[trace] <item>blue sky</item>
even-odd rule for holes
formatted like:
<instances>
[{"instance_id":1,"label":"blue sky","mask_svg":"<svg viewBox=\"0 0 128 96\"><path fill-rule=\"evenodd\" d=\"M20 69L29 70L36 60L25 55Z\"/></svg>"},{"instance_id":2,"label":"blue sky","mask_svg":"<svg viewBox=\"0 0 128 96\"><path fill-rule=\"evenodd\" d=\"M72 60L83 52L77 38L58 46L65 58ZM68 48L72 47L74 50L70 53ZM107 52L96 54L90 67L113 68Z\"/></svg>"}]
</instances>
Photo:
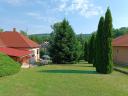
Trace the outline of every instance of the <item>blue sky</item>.
<instances>
[{"instance_id":1,"label":"blue sky","mask_svg":"<svg viewBox=\"0 0 128 96\"><path fill-rule=\"evenodd\" d=\"M2 28L5 30L12 30L12 28L16 27L18 31L21 30L28 31L28 34L46 33L50 33L52 30L50 26L54 24L56 22L61 21L64 17L68 19L73 28L76 33L82 33L86 34L91 33L96 30L97 30L97 27L100 16L104 15L108 5L109 5L112 12L113 20L113 24L114 28L124 27L128 27L128 8L127 3L128 5L128 0L0 0L0 28Z\"/></svg>"}]
</instances>

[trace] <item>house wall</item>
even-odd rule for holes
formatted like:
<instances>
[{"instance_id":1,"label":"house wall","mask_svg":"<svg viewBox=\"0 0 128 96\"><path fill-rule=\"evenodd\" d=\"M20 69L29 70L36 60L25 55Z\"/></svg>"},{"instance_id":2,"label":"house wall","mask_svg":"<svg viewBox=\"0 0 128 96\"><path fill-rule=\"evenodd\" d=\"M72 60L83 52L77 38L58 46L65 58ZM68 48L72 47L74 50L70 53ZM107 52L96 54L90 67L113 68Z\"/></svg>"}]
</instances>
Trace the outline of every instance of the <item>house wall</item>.
<instances>
[{"instance_id":1,"label":"house wall","mask_svg":"<svg viewBox=\"0 0 128 96\"><path fill-rule=\"evenodd\" d=\"M21 58L21 59L22 66L20 67L25 68L29 68L30 67L29 60L30 58L26 56L26 57Z\"/></svg>"},{"instance_id":2,"label":"house wall","mask_svg":"<svg viewBox=\"0 0 128 96\"><path fill-rule=\"evenodd\" d=\"M113 59L114 63L121 64L128 64L128 47L113 47Z\"/></svg>"},{"instance_id":3,"label":"house wall","mask_svg":"<svg viewBox=\"0 0 128 96\"><path fill-rule=\"evenodd\" d=\"M21 67L24 68L29 68L30 66L29 61L30 57L28 56L20 57L16 57L10 56L12 59L20 63L21 63Z\"/></svg>"},{"instance_id":4,"label":"house wall","mask_svg":"<svg viewBox=\"0 0 128 96\"><path fill-rule=\"evenodd\" d=\"M34 63L38 61L40 58L40 48L15 48L17 49L24 50L28 50L33 52L34 58L33 55L30 59L30 63Z\"/></svg>"},{"instance_id":5,"label":"house wall","mask_svg":"<svg viewBox=\"0 0 128 96\"><path fill-rule=\"evenodd\" d=\"M28 49L33 52L34 56L33 60L34 58L36 62L40 59L40 49L38 48L31 48L33 49Z\"/></svg>"},{"instance_id":6,"label":"house wall","mask_svg":"<svg viewBox=\"0 0 128 96\"><path fill-rule=\"evenodd\" d=\"M16 57L10 56L12 59L22 64L29 64L29 58L31 58L27 56L23 57Z\"/></svg>"}]
</instances>

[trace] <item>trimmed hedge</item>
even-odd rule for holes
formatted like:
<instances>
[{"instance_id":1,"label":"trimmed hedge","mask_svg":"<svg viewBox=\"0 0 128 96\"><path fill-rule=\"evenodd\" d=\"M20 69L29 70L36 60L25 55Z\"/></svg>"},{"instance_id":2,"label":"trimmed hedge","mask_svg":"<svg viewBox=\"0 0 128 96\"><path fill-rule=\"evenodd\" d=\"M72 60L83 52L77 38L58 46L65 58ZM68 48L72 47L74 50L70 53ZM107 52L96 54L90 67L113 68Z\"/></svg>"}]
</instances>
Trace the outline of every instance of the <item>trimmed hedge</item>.
<instances>
[{"instance_id":1,"label":"trimmed hedge","mask_svg":"<svg viewBox=\"0 0 128 96\"><path fill-rule=\"evenodd\" d=\"M19 63L16 62L8 56L2 53L0 53L0 77L11 75L17 73L20 69L21 68Z\"/></svg>"}]
</instances>

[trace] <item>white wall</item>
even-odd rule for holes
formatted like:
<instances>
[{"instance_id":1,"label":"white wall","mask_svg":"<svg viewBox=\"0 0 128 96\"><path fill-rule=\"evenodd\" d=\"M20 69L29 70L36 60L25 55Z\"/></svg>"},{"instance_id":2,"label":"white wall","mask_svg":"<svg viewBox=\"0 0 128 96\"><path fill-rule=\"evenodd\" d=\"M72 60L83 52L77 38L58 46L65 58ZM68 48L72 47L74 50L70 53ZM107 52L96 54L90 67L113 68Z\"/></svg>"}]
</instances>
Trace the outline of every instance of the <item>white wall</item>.
<instances>
[{"instance_id":1,"label":"white wall","mask_svg":"<svg viewBox=\"0 0 128 96\"><path fill-rule=\"evenodd\" d=\"M36 62L40 59L40 49L38 48L34 48L29 50L32 51L35 56L34 58Z\"/></svg>"}]
</instances>

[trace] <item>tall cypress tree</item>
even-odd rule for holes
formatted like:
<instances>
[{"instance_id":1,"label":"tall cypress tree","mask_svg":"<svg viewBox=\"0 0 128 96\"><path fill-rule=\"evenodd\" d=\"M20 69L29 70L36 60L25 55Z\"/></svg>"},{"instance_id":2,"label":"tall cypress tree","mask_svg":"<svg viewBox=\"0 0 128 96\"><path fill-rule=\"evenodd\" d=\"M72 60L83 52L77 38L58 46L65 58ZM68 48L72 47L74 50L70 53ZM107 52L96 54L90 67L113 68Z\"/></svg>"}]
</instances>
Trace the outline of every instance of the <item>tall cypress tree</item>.
<instances>
[{"instance_id":1,"label":"tall cypress tree","mask_svg":"<svg viewBox=\"0 0 128 96\"><path fill-rule=\"evenodd\" d=\"M103 66L103 62L104 62L102 58L103 58L103 53L104 49L103 48L104 44L103 40L105 39L103 37L104 33L103 35L104 31L104 17L101 17L99 21L98 28L96 36L96 41L95 45L96 49L95 54L95 60L94 64L96 68L97 72L102 72L102 69L104 65Z\"/></svg>"},{"instance_id":2,"label":"tall cypress tree","mask_svg":"<svg viewBox=\"0 0 128 96\"><path fill-rule=\"evenodd\" d=\"M112 43L111 45L112 41L112 18L110 9L108 8L105 15L105 20L105 22L103 17L101 17L99 22L97 34L96 39L96 57L95 61L96 67L96 71L100 73L108 74L112 72L113 68L112 53Z\"/></svg>"},{"instance_id":3,"label":"tall cypress tree","mask_svg":"<svg viewBox=\"0 0 128 96\"><path fill-rule=\"evenodd\" d=\"M76 36L71 26L70 24L69 26L69 23L65 18L62 22L56 23L52 26L53 32L51 34L50 45L49 50L51 58L53 62L53 63L62 64L68 63L72 63L78 60L79 56L80 56L79 52L78 52L80 48L79 47L79 42L77 42Z\"/></svg>"},{"instance_id":4,"label":"tall cypress tree","mask_svg":"<svg viewBox=\"0 0 128 96\"><path fill-rule=\"evenodd\" d=\"M95 63L96 53L96 33L93 33L94 37L93 42L93 67L95 67Z\"/></svg>"},{"instance_id":5,"label":"tall cypress tree","mask_svg":"<svg viewBox=\"0 0 128 96\"><path fill-rule=\"evenodd\" d=\"M103 71L102 72L107 74L112 72L113 68L113 64L112 53L112 18L110 9L108 7L106 14L105 15L104 30L104 37L103 35L104 40L103 38L104 44L103 48L104 50L103 54L104 56L103 55L104 59L103 57L104 64Z\"/></svg>"},{"instance_id":6,"label":"tall cypress tree","mask_svg":"<svg viewBox=\"0 0 128 96\"><path fill-rule=\"evenodd\" d=\"M84 44L84 60L87 61L88 61L88 44L87 39Z\"/></svg>"},{"instance_id":7,"label":"tall cypress tree","mask_svg":"<svg viewBox=\"0 0 128 96\"><path fill-rule=\"evenodd\" d=\"M95 34L93 33L89 42L89 47L88 51L89 49L88 59L88 63L94 64L92 63L94 63L95 51L95 44L94 46L95 38Z\"/></svg>"}]
</instances>

